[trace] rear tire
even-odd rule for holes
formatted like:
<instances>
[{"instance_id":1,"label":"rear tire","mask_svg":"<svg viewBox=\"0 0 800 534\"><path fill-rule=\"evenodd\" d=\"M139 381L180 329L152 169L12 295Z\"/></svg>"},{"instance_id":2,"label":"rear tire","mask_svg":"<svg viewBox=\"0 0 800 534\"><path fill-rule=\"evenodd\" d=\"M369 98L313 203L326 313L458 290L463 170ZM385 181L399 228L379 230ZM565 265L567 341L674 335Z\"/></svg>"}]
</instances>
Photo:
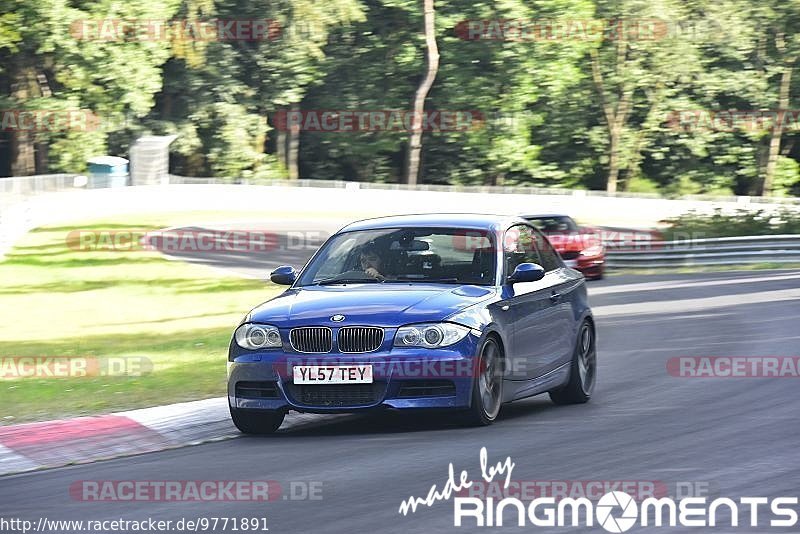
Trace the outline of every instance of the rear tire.
<instances>
[{"instance_id":1,"label":"rear tire","mask_svg":"<svg viewBox=\"0 0 800 534\"><path fill-rule=\"evenodd\" d=\"M596 376L596 340L593 325L590 321L585 319L580 328L570 368L570 375L569 382L561 388L549 392L551 400L556 404L562 405L586 403L591 397L594 388Z\"/></svg>"},{"instance_id":2,"label":"rear tire","mask_svg":"<svg viewBox=\"0 0 800 534\"><path fill-rule=\"evenodd\" d=\"M234 424L242 433L256 435L264 435L273 434L281 425L285 416L285 412L281 411L261 410L247 410L234 408L229 406L232 420Z\"/></svg>"},{"instance_id":3,"label":"rear tire","mask_svg":"<svg viewBox=\"0 0 800 534\"><path fill-rule=\"evenodd\" d=\"M477 363L476 375L473 383L471 405L469 409L464 415L464 423L469 426L487 426L493 423L499 414L502 403L503 387L503 355L499 343L492 337L488 337L483 343L479 352L479 359Z\"/></svg>"}]
</instances>

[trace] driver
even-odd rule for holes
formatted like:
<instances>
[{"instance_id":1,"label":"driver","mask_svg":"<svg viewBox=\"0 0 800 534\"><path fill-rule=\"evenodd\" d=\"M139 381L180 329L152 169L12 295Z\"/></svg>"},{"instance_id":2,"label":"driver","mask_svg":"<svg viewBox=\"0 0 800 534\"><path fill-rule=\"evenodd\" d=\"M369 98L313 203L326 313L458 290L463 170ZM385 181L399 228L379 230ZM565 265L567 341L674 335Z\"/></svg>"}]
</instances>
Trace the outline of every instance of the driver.
<instances>
[{"instance_id":1,"label":"driver","mask_svg":"<svg viewBox=\"0 0 800 534\"><path fill-rule=\"evenodd\" d=\"M380 272L383 268L383 261L379 255L377 246L373 243L367 243L361 251L359 258L361 267L366 275L381 281L385 280L387 278Z\"/></svg>"}]
</instances>

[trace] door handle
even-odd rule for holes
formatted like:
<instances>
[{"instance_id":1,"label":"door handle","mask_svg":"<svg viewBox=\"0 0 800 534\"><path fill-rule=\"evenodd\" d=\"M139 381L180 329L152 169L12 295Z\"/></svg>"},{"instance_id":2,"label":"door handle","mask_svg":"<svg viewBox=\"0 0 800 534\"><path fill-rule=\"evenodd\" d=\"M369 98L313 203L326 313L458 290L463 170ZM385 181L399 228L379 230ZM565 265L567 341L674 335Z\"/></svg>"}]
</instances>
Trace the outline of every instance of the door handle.
<instances>
[{"instance_id":1,"label":"door handle","mask_svg":"<svg viewBox=\"0 0 800 534\"><path fill-rule=\"evenodd\" d=\"M550 300L555 303L556 302L558 302L561 298L561 294L556 292L553 292L550 297Z\"/></svg>"}]
</instances>

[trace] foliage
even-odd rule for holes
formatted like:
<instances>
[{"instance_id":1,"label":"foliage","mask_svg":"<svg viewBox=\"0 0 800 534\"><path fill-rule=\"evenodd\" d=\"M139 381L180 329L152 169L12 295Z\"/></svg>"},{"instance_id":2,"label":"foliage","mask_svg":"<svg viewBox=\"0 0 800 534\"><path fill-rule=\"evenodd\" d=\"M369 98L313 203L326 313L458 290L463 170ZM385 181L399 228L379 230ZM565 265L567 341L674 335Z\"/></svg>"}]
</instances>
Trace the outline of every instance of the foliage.
<instances>
[{"instance_id":1,"label":"foliage","mask_svg":"<svg viewBox=\"0 0 800 534\"><path fill-rule=\"evenodd\" d=\"M793 234L800 234L800 212L786 208L776 213L761 209L754 210L740 209L730 212L725 212L720 208L711 213L702 213L693 211L662 221L670 226L663 232L665 240L693 238L705 238L768 235Z\"/></svg>"},{"instance_id":2,"label":"foliage","mask_svg":"<svg viewBox=\"0 0 800 534\"><path fill-rule=\"evenodd\" d=\"M423 135L420 183L497 184L606 189L613 174L621 191L656 193L671 197L689 194L759 194L768 164L773 160L772 193L781 197L800 194L800 145L796 126L784 130L776 146L770 128L685 127L673 120L680 111L773 110L778 108L781 80L796 70L800 53L800 6L797 2L732 0L508 0L493 3L441 0L436 2L436 28L441 67L425 105L428 111L471 111L478 120L459 131L426 131ZM172 149L172 171L181 175L238 177L280 176L287 171L281 150L289 145L275 117L289 109L363 111L408 110L425 69L422 0L278 0L266 3L249 0L150 0L34 3L17 0L0 0L0 109L88 109L102 118L102 129L35 133L38 172L81 171L88 157L105 152L124 156L135 138L144 134L178 134ZM406 131L304 132L299 133L299 174L302 178L400 182L409 138ZM214 20L270 20L281 31L261 40L133 39L82 39L73 32L76 22L101 19L138 19L200 22ZM522 38L489 32L472 39L463 30L468 21L522 21L534 29ZM15 160L13 132L0 131L0 176L9 174ZM601 39L581 31L590 22L607 26ZM800 77L795 72L789 87L789 102L796 102ZM544 21L571 24L569 31L549 30Z\"/></svg>"}]
</instances>

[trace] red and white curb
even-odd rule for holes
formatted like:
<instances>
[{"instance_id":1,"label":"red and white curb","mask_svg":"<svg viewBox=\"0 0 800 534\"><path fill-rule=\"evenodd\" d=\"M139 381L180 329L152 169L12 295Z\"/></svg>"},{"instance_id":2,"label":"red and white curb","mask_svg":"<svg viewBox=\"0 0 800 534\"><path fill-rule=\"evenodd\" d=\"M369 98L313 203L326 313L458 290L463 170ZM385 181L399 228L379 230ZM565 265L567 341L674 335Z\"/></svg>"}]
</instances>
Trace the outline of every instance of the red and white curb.
<instances>
[{"instance_id":1,"label":"red and white curb","mask_svg":"<svg viewBox=\"0 0 800 534\"><path fill-rule=\"evenodd\" d=\"M15 425L0 427L0 475L86 462L160 450L235 436L238 432L230 421L226 397L211 399L88 417Z\"/></svg>"},{"instance_id":2,"label":"red and white curb","mask_svg":"<svg viewBox=\"0 0 800 534\"><path fill-rule=\"evenodd\" d=\"M231 422L226 397L209 399L88 417L4 426L0 426L0 476L9 474L90 462L227 439L241 435ZM281 427L282 431L334 422L344 417L354 417L346 414L332 415L301 414L290 412Z\"/></svg>"}]
</instances>

